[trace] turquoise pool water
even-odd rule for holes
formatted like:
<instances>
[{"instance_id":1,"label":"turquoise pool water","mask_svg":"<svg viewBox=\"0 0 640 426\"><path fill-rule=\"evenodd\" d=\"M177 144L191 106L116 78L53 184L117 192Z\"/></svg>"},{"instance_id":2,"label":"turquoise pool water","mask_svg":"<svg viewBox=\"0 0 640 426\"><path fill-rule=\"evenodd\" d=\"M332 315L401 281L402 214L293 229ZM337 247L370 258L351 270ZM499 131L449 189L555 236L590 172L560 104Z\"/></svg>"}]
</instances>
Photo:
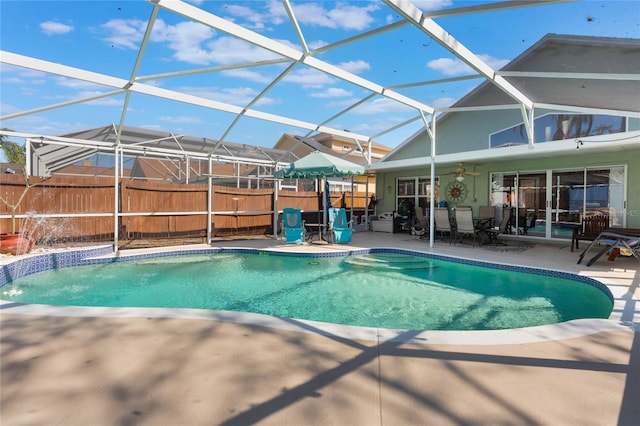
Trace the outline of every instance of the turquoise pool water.
<instances>
[{"instance_id":1,"label":"turquoise pool water","mask_svg":"<svg viewBox=\"0 0 640 426\"><path fill-rule=\"evenodd\" d=\"M10 298L14 301L28 303L89 306L193 308L261 313L281 317L312 320L349 325L418 330L494 330L550 324L581 318L608 318L612 309L611 298L597 287L565 278L502 270L402 254L384 254L323 258L298 257L248 253L224 253L165 257L49 270L20 278L18 284L22 294Z\"/></svg>"}]
</instances>

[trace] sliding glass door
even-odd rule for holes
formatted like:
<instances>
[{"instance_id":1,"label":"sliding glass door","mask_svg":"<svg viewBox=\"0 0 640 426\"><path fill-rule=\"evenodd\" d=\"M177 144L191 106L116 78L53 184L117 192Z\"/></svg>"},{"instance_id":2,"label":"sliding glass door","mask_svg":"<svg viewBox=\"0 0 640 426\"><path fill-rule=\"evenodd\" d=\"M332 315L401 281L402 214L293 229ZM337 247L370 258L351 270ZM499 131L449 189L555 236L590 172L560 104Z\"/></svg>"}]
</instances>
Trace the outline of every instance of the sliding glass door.
<instances>
[{"instance_id":1,"label":"sliding glass door","mask_svg":"<svg viewBox=\"0 0 640 426\"><path fill-rule=\"evenodd\" d=\"M553 238L571 238L572 233L574 228L579 225L581 220L579 212L584 200L583 196L584 184L584 170L577 171L551 171L551 178L552 184L550 190L549 214L546 221L549 225L549 236Z\"/></svg>"},{"instance_id":2,"label":"sliding glass door","mask_svg":"<svg viewBox=\"0 0 640 426\"><path fill-rule=\"evenodd\" d=\"M509 225L505 232L509 233L532 234L545 237L544 225L546 198L546 187L547 177L546 173L536 172L520 172L516 173L497 173L492 175L492 182L491 205L496 206L498 211L497 220L501 221L506 209L510 209L509 213L511 218Z\"/></svg>"},{"instance_id":3,"label":"sliding glass door","mask_svg":"<svg viewBox=\"0 0 640 426\"><path fill-rule=\"evenodd\" d=\"M510 208L512 219L506 232L551 238L569 239L575 226L579 225L585 216L599 214L608 216L611 227L622 227L626 226L625 215L625 175L626 171L624 165L602 168L588 168L576 170L549 170L543 172L492 173L491 204L498 207L500 219L505 208Z\"/></svg>"}]
</instances>

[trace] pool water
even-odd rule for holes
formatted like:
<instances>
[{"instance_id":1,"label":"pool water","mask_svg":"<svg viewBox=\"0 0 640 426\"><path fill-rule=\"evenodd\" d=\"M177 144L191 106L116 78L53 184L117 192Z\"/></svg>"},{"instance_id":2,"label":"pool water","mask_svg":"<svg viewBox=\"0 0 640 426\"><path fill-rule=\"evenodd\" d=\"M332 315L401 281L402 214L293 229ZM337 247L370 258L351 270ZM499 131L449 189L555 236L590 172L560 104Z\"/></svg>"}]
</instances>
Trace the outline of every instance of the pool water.
<instances>
[{"instance_id":1,"label":"pool water","mask_svg":"<svg viewBox=\"0 0 640 426\"><path fill-rule=\"evenodd\" d=\"M22 277L18 283L22 294L10 298L14 301L28 303L89 306L193 308L261 313L280 317L313 320L340 324L399 329L430 330L494 330L550 324L581 318L608 318L612 309L611 298L597 287L565 278L503 270L400 254L384 254L323 258L281 256L264 253L226 253L166 257L51 270Z\"/></svg>"}]
</instances>

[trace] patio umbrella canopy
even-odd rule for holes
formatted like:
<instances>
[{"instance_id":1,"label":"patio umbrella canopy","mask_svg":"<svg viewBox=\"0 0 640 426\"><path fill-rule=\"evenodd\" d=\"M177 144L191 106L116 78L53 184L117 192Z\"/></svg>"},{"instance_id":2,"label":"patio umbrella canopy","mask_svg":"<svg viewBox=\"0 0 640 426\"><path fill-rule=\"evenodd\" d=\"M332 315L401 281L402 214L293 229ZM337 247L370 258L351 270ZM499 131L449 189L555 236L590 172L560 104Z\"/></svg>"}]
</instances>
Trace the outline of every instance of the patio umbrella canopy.
<instances>
[{"instance_id":1,"label":"patio umbrella canopy","mask_svg":"<svg viewBox=\"0 0 640 426\"><path fill-rule=\"evenodd\" d=\"M274 174L274 178L305 178L310 179L314 178L337 177L363 175L365 171L363 166L348 161L319 151L316 151L290 164L288 168L277 170Z\"/></svg>"},{"instance_id":2,"label":"patio umbrella canopy","mask_svg":"<svg viewBox=\"0 0 640 426\"><path fill-rule=\"evenodd\" d=\"M324 206L319 206L323 212L323 217L322 222L325 226L327 222L327 209L330 204L330 200L328 197L328 186L327 177L342 177L360 175L365 173L364 166L359 165L337 157L318 151L314 151L308 155L290 164L288 168L281 169L274 172L274 177L279 179L286 178L313 179L318 179L325 178L325 197ZM319 191L319 204L322 203Z\"/></svg>"}]
</instances>

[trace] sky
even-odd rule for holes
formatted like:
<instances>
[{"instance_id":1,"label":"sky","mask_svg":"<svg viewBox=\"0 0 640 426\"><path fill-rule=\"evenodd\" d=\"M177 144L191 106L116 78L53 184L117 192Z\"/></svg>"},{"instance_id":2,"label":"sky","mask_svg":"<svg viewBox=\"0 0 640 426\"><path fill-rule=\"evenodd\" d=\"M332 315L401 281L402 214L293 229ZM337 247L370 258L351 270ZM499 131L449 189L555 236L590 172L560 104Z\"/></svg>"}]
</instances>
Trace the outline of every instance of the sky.
<instances>
[{"instance_id":1,"label":"sky","mask_svg":"<svg viewBox=\"0 0 640 426\"><path fill-rule=\"evenodd\" d=\"M142 0L110 1L58 1L0 0L0 48L5 51L124 79L134 75L145 84L310 123L325 123L329 127L371 137L393 149L424 125L420 119L401 125L419 117L415 109L379 96L368 98L370 91L300 64L270 86L291 64L280 62L241 67L237 65L277 59L278 55L166 10L159 12L138 69L134 67L153 4ZM640 4L637 0L607 1L565 2L551 5L435 18L435 22L494 69L499 69L549 33L611 37L640 38ZM473 70L414 26L404 26L316 53L314 57L432 107L447 107L483 82L478 78L426 85L416 83L471 75ZM0 76L0 127L27 133L57 135L119 123L126 100L122 94L6 119L5 116L112 92L112 88L1 63ZM136 93L128 100L125 119L126 125L271 148L285 132L305 136L310 131L294 126L244 117L234 122L237 115ZM312 51L401 20L397 13L379 1L289 1L304 41ZM228 1L193 0L185 2L301 52L302 43L280 0ZM425 12L480 5L489 1L413 1ZM203 70L208 71L181 75L180 71Z\"/></svg>"}]
</instances>

